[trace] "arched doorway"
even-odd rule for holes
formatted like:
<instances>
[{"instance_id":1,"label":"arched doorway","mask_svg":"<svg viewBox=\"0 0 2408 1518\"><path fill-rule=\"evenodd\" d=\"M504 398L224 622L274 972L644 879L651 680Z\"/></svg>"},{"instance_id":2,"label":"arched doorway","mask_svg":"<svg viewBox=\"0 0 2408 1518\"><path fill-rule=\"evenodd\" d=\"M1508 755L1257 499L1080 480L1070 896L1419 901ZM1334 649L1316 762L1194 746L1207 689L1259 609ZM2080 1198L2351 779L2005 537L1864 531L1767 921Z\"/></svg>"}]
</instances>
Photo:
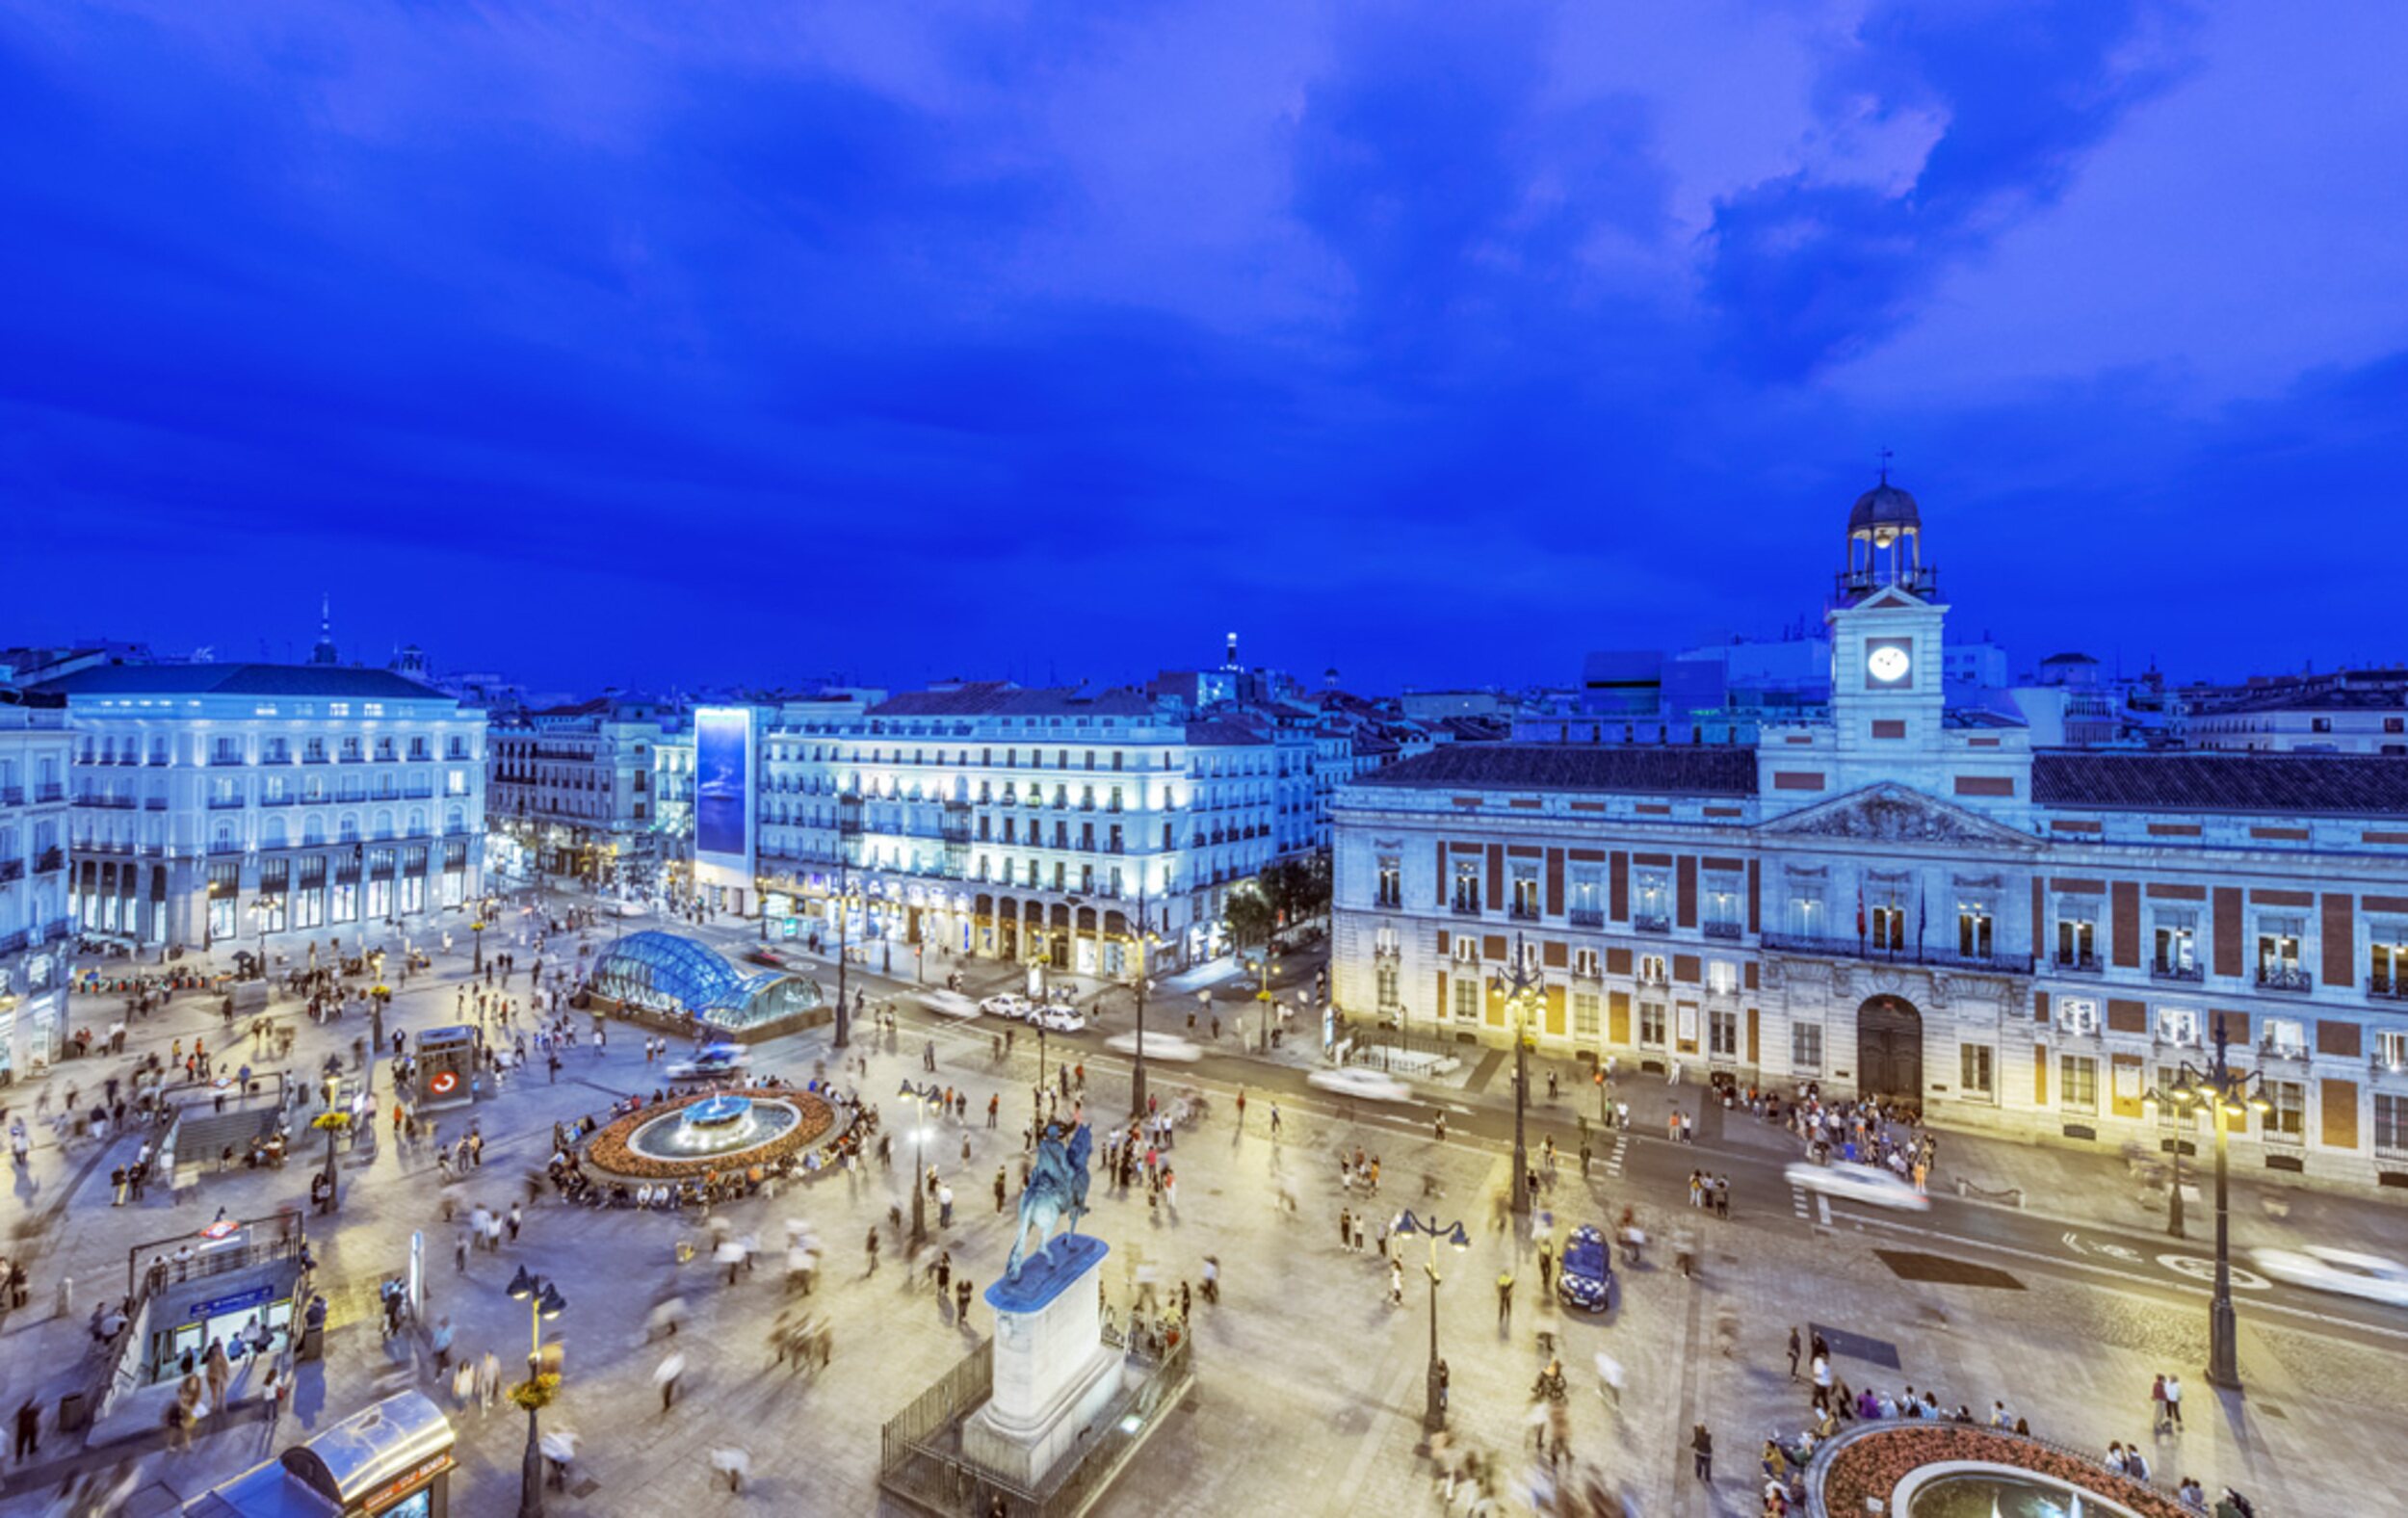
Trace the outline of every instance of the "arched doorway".
<instances>
[{"instance_id":1,"label":"arched doorway","mask_svg":"<svg viewBox=\"0 0 2408 1518\"><path fill-rule=\"evenodd\" d=\"M1882 994L1863 1002L1857 1014L1859 1091L1862 1095L1901 1100L1919 1105L1923 1102L1923 1023L1917 1008L1898 996Z\"/></svg>"}]
</instances>

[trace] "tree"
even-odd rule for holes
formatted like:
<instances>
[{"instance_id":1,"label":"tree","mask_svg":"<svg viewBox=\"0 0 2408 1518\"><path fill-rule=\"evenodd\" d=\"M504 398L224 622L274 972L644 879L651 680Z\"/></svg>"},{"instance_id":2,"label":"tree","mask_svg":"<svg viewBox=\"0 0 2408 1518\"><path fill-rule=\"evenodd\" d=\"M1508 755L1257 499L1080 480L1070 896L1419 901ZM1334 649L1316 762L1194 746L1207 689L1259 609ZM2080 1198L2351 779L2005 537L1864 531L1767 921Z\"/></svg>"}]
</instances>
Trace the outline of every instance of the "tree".
<instances>
[{"instance_id":1,"label":"tree","mask_svg":"<svg viewBox=\"0 0 2408 1518\"><path fill-rule=\"evenodd\" d=\"M1260 877L1237 882L1230 887L1224 899L1223 921L1234 946L1243 948L1269 940L1278 920L1278 910Z\"/></svg>"}]
</instances>

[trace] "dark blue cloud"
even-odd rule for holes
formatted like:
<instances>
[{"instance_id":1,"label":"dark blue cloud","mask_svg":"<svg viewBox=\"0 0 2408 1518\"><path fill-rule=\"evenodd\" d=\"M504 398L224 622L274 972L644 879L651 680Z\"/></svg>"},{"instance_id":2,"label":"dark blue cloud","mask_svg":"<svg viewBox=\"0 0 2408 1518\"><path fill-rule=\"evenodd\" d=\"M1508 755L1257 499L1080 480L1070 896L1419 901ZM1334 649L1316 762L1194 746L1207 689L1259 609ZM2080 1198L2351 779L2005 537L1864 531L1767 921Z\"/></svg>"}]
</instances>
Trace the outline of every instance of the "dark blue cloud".
<instances>
[{"instance_id":1,"label":"dark blue cloud","mask_svg":"<svg viewBox=\"0 0 2408 1518\"><path fill-rule=\"evenodd\" d=\"M2134 4L1879 9L1852 31L1804 25L1776 68L1746 47L1687 42L1735 125L1706 140L1653 68L1583 63L1559 7L1389 5L1329 23L1298 13L1058 8L972 19L875 11L626 9L617 27L468 13L99 11L1 19L0 478L26 577L7 637L128 636L245 652L307 639L322 587L356 652L414 639L450 665L511 666L541 683L772 681L839 667L896 681L958 670L1116 676L1207 656L1233 625L1257 656L1373 685L1567 678L1584 648L1778 626L1814 608L1845 508L1887 443L1924 500L1963 616L2032 655L2061 644L2148 646L2212 668L2379 642L2374 555L2256 585L2281 622L2200 612L2267 573L2245 541L2268 496L2307 489L2344 533L2375 534L2401 483L2397 363L2325 367L2236 400L2122 370L1923 394L1913 373L1854 377L2017 227L2040 223L2153 102L2217 61L2190 12ZM1788 110L1787 140L1738 124Z\"/></svg>"}]
</instances>

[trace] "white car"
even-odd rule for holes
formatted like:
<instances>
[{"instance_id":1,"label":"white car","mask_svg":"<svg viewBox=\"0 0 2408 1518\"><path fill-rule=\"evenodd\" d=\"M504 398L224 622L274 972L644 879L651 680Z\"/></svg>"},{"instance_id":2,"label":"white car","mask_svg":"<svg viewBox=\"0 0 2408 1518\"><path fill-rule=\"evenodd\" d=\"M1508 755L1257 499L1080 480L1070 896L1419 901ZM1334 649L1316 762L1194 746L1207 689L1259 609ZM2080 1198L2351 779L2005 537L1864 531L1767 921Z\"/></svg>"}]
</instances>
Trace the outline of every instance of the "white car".
<instances>
[{"instance_id":1,"label":"white car","mask_svg":"<svg viewBox=\"0 0 2408 1518\"><path fill-rule=\"evenodd\" d=\"M1026 1021L1034 1008L1027 998L1015 993L1005 992L988 997L979 1004L981 1010L986 1014L1017 1021Z\"/></svg>"},{"instance_id":2,"label":"white car","mask_svg":"<svg viewBox=\"0 0 2408 1518\"><path fill-rule=\"evenodd\" d=\"M974 1018L981 1014L982 1007L960 993L942 989L924 993L921 998L922 1004L929 1009L942 1015L958 1018Z\"/></svg>"},{"instance_id":3,"label":"white car","mask_svg":"<svg viewBox=\"0 0 2408 1518\"><path fill-rule=\"evenodd\" d=\"M1348 1067L1332 1070L1311 1072L1306 1079L1310 1086L1349 1098L1380 1102L1405 1102L1413 1099L1413 1090L1407 1084L1385 1072L1360 1067Z\"/></svg>"},{"instance_id":4,"label":"white car","mask_svg":"<svg viewBox=\"0 0 2408 1518\"><path fill-rule=\"evenodd\" d=\"M2260 1270L2276 1279L2306 1288L2357 1296L2395 1306L2408 1306L2408 1266L2382 1257L2310 1244L2299 1249L2259 1248L2250 1256Z\"/></svg>"},{"instance_id":5,"label":"white car","mask_svg":"<svg viewBox=\"0 0 2408 1518\"><path fill-rule=\"evenodd\" d=\"M1150 1032L1143 1035L1143 1053L1148 1060L1192 1062L1201 1058L1202 1050L1194 1043L1182 1037ZM1139 1046L1139 1035L1132 1033L1113 1035L1106 1040L1106 1047L1124 1054L1136 1054Z\"/></svg>"},{"instance_id":6,"label":"white car","mask_svg":"<svg viewBox=\"0 0 2408 1518\"><path fill-rule=\"evenodd\" d=\"M1929 1210L1929 1198L1918 1192L1907 1179L1876 1166L1845 1163L1818 1165L1801 1163L1789 1165L1784 1174L1790 1185L1800 1190L1882 1208L1921 1212Z\"/></svg>"},{"instance_id":7,"label":"white car","mask_svg":"<svg viewBox=\"0 0 2408 1518\"><path fill-rule=\"evenodd\" d=\"M748 1053L740 1046L715 1042L699 1050L692 1058L668 1062L663 1072L669 1081L708 1081L733 1079L741 1075L750 1062Z\"/></svg>"},{"instance_id":8,"label":"white car","mask_svg":"<svg viewBox=\"0 0 2408 1518\"><path fill-rule=\"evenodd\" d=\"M1084 1033L1089 1024L1084 1014L1072 1008L1049 1005L1035 1009L1029 1020L1038 1027L1052 1033Z\"/></svg>"}]
</instances>

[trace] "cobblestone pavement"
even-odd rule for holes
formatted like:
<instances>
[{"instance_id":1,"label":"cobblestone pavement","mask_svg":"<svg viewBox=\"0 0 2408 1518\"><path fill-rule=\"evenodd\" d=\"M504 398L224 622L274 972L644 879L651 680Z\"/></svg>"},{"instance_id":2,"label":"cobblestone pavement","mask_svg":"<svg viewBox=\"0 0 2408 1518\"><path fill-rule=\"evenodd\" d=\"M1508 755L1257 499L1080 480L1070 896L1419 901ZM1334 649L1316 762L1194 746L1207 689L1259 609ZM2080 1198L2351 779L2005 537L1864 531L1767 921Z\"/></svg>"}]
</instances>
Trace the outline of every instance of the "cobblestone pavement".
<instances>
[{"instance_id":1,"label":"cobblestone pavement","mask_svg":"<svg viewBox=\"0 0 2408 1518\"><path fill-rule=\"evenodd\" d=\"M1895 1349L1896 1370L1842 1359L1852 1383L1928 1386L1979 1411L2001 1396L2040 1432L2084 1448L2126 1437L2157 1449L2159 1475L2241 1483L2267 1513L2361 1510L2364 1492L2408 1487L2399 1441L2354 1438L2408 1400L2408 1375L2390 1342L2243 1318L2248 1397L2223 1403L2202 1380L2204 1311L2099 1282L2012 1271L2012 1288L1909 1282L1881 1259L1916 1247L1876 1228L1800 1222L1783 1205L1719 1224L1688 1211L1677 1188L1602 1162L1585 1185L1565 1170L1548 1200L1559 1231L1635 1204L1654 1239L1693 1228L1704 1246L1698 1277L1684 1280L1660 1249L1624 1276L1615 1311L1590 1320L1545 1303L1523 1228L1499 1228L1504 1152L1285 1098L1276 1144L1260 1097L1237 1133L1226 1097L1169 1155L1180 1176L1176 1211L1098 1189L1087 1229L1109 1243L1108 1294L1123 1309L1138 1260L1192 1282L1207 1252L1224 1262L1224 1303L1197 1309L1197 1390L1097 1510L1108 1514L1407 1513L1438 1509L1420 1426L1430 1320L1419 1251L1406 1254L1403 1306L1390 1305L1385 1262L1340 1247L1338 1151L1361 1143L1384 1161L1378 1217L1403 1205L1467 1223L1474 1246L1442 1261L1439 1331L1456 1436L1518 1472L1529 1465L1528 1396L1552 1332L1571 1380L1575 1458L1647 1514L1754 1513L1754 1453L1767 1429L1803 1427L1806 1394L1789 1380L1782 1345L1791 1322L1857 1332ZM83 1454L56 1431L0 1495L0 1512L32 1513L79 1470L139 1460L137 1513L158 1511L397 1386L437 1387L422 1342L378 1338L373 1287L423 1231L434 1276L430 1316L451 1318L461 1348L519 1363L528 1321L501 1287L520 1265L557 1278L571 1306L545 1333L565 1348L565 1395L543 1422L583 1435L574 1487L552 1510L571 1515L874 1510L879 1426L969 1350L989 1325L982 1302L958 1325L888 1238L873 1274L861 1241L904 1195L893 1175L832 1176L731 1209L736 1227L773 1243L788 1217L808 1217L829 1245L818 1308L835 1322L835 1363L818 1379L770 1368L764 1332L790 1299L772 1262L728 1285L724 1269L673 1256L692 1219L537 1205L519 1241L455 1272L445 1208L509 1200L543 1162L551 1124L651 1085L627 1037L600 1059L581 1045L553 1085L538 1073L476 1109L489 1146L482 1171L446 1186L424 1156L380 1143L371 1163L347 1169L342 1215L310 1230L334 1309L325 1364L303 1368L293 1412L275 1431L240 1415L175 1454L148 1437ZM247 1216L303 1201L309 1169L210 1177L181 1205L107 1206L106 1174L132 1140L109 1149L42 1147L14 1186L16 1231L35 1269L35 1299L0 1328L0 1397L54 1396L77 1376L92 1293L121 1291L128 1246L200 1225L221 1206ZM982 1025L923 1032L913 1023L892 1048L864 1048L863 1091L905 1133L894 1094L934 1035L941 1080L970 1092L973 1121L933 1125L928 1152L955 1189L957 1217L939 1242L980 1289L999 1270L1008 1240L991 1196L996 1166L1015 1166L1036 1062L1027 1039L999 1066ZM506 1409L463 1412L455 1510L467 1518L513 1512L525 1424ZM463 954L403 991L392 1025L412 1028L450 1020ZM652 1372L673 1346L646 1335L646 1314L669 1294L692 1304L673 1347L688 1362L673 1409L664 1412ZM2144 1405L2152 1373L2183 1371L2192 1418L2178 1441L2155 1441ZM214 1014L182 1001L136 1031L136 1048L218 1030ZM1721 1480L1710 1489L1687 1479L1686 1429L1701 1420L1716 1431ZM755 1478L740 1496L711 1481L710 1451L727 1443L748 1450ZM305 1071L359 1030L302 1024L292 1063ZM825 1047L819 1034L770 1047L765 1067L804 1074ZM1608 1407L1591 1366L1602 1349L1627 1368L1621 1409ZM1697 1094L1634 1082L1635 1118ZM1126 1101L1117 1069L1096 1073L1099 1111ZM1496 1281L1515 1276L1511 1320L1499 1323ZM1009 966L976 966L974 989L1010 980ZM68 1315L54 1311L60 1274L78 1281ZM982 1125L988 1091L1003 1092L1004 1127Z\"/></svg>"}]
</instances>

